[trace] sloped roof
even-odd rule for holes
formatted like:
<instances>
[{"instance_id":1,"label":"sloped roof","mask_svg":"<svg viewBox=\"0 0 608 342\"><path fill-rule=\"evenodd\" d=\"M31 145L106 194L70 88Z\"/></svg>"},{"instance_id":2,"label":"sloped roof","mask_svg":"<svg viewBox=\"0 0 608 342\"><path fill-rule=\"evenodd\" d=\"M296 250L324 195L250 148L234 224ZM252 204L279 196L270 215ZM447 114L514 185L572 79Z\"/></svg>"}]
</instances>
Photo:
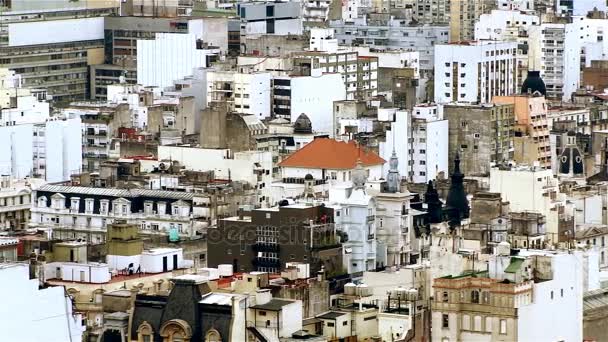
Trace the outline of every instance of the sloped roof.
<instances>
[{"instance_id":1,"label":"sloped roof","mask_svg":"<svg viewBox=\"0 0 608 342\"><path fill-rule=\"evenodd\" d=\"M608 234L608 226L600 225L596 226L593 226L584 228L577 231L576 231L575 235L576 239L582 239L590 237L599 236Z\"/></svg>"},{"instance_id":2,"label":"sloped roof","mask_svg":"<svg viewBox=\"0 0 608 342\"><path fill-rule=\"evenodd\" d=\"M360 158L363 166L382 165L386 161L373 152L356 145L354 141L348 142L344 142L326 138L317 138L294 153L280 163L279 166L284 167L297 167L319 169L354 169L358 158Z\"/></svg>"}]
</instances>

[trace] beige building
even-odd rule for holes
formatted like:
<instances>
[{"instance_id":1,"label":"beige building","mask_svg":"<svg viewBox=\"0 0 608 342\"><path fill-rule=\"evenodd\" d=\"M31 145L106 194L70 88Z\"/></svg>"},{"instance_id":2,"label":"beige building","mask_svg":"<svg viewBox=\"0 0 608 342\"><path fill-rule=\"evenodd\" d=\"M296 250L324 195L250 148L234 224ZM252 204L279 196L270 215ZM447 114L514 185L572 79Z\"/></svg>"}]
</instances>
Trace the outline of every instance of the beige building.
<instances>
[{"instance_id":1,"label":"beige building","mask_svg":"<svg viewBox=\"0 0 608 342\"><path fill-rule=\"evenodd\" d=\"M449 38L451 42L459 42L474 40L475 23L481 14L488 13L494 8L496 7L496 2L488 0L452 0L449 5L450 13L449 18L450 34Z\"/></svg>"},{"instance_id":2,"label":"beige building","mask_svg":"<svg viewBox=\"0 0 608 342\"><path fill-rule=\"evenodd\" d=\"M447 277L435 279L433 287L435 294L432 304L432 341L468 341L477 340L500 341L517 341L517 310L520 305L530 304L532 298L533 282L527 281L517 284L500 282L490 278L470 276L458 277Z\"/></svg>"},{"instance_id":3,"label":"beige building","mask_svg":"<svg viewBox=\"0 0 608 342\"><path fill-rule=\"evenodd\" d=\"M511 96L496 96L492 98L494 104L512 104L514 108L516 124L516 135L526 135L530 137L532 143L518 145L527 149L537 149L534 151L525 152L520 152L522 156L532 155L536 154L538 165L551 170L551 154L549 123L547 117L548 106L545 97L541 96L527 95L515 95Z\"/></svg>"}]
</instances>

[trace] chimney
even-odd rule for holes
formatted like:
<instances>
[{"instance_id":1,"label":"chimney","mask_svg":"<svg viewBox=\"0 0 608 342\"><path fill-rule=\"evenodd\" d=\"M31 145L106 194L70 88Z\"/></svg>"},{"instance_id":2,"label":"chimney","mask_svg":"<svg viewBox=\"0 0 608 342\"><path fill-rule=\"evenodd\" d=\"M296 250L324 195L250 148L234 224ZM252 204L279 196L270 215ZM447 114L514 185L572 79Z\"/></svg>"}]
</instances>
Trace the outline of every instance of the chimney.
<instances>
[{"instance_id":1,"label":"chimney","mask_svg":"<svg viewBox=\"0 0 608 342\"><path fill-rule=\"evenodd\" d=\"M243 220L244 216L242 207L241 209L240 207L237 211L238 217L239 220Z\"/></svg>"}]
</instances>

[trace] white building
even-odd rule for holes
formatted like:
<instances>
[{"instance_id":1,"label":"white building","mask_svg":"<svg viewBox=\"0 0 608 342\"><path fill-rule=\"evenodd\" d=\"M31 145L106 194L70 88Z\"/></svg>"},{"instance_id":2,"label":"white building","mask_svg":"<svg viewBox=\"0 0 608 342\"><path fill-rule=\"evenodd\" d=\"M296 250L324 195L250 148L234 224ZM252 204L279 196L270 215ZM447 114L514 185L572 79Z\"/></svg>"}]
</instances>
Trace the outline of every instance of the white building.
<instances>
[{"instance_id":1,"label":"white building","mask_svg":"<svg viewBox=\"0 0 608 342\"><path fill-rule=\"evenodd\" d=\"M325 196L333 186L352 187L353 175L358 160L361 160L369 179L377 180L383 177L382 167L386 161L373 152L356 145L353 141L346 142L323 138L316 138L279 163L282 181L273 183L272 185L275 198L294 197L302 196L307 188L307 181L311 182L312 189L307 189L316 194Z\"/></svg>"},{"instance_id":2,"label":"white building","mask_svg":"<svg viewBox=\"0 0 608 342\"><path fill-rule=\"evenodd\" d=\"M207 103L214 101L229 103L229 109L235 112L245 114L253 114L262 119L270 116L271 110L271 81L272 75L268 72L242 73L231 71L209 70L207 73Z\"/></svg>"},{"instance_id":3,"label":"white building","mask_svg":"<svg viewBox=\"0 0 608 342\"><path fill-rule=\"evenodd\" d=\"M587 14L595 9L605 12L608 10L608 6L606 2L602 0L574 0L570 1L555 1L555 10L557 14L564 16L586 16Z\"/></svg>"},{"instance_id":4,"label":"white building","mask_svg":"<svg viewBox=\"0 0 608 342\"><path fill-rule=\"evenodd\" d=\"M80 117L66 120L54 119L38 124L26 124L0 127L0 170L2 174L9 175L16 179L22 179L28 176L40 177L49 182L61 182L69 180L71 175L80 171L82 167L82 155L81 122Z\"/></svg>"},{"instance_id":5,"label":"white building","mask_svg":"<svg viewBox=\"0 0 608 342\"><path fill-rule=\"evenodd\" d=\"M174 81L182 78L191 74L194 68L207 67L207 59L210 55L219 54L219 48L213 49L205 49L197 47L197 39L194 34L164 33L157 33L155 40L137 40L137 83L146 86L153 86L163 88L173 85Z\"/></svg>"},{"instance_id":6,"label":"white building","mask_svg":"<svg viewBox=\"0 0 608 342\"><path fill-rule=\"evenodd\" d=\"M309 76L293 77L289 78L290 100L290 119L293 124L297 120L300 114L305 114L311 121L313 132L326 133L333 137L336 132L335 122L333 116L333 105L335 101L345 100L347 95L344 82L340 74L336 73L324 74L318 77Z\"/></svg>"},{"instance_id":7,"label":"white building","mask_svg":"<svg viewBox=\"0 0 608 342\"><path fill-rule=\"evenodd\" d=\"M433 70L435 53L434 46L447 43L449 39L449 27L446 25L430 25L410 26L406 20L392 19L386 23L369 22L364 17L353 22L332 22L331 26L335 31L335 37L340 45L356 46L365 46L381 50L397 50L409 52L417 51L419 54L419 61L420 69L426 72Z\"/></svg>"},{"instance_id":8,"label":"white building","mask_svg":"<svg viewBox=\"0 0 608 342\"><path fill-rule=\"evenodd\" d=\"M241 35L260 35L264 34L283 35L299 35L303 33L302 10L300 2L244 2L237 5L237 14L239 15L241 23Z\"/></svg>"},{"instance_id":9,"label":"white building","mask_svg":"<svg viewBox=\"0 0 608 342\"><path fill-rule=\"evenodd\" d=\"M187 169L194 171L214 171L214 176L218 179L230 179L234 181L240 181L248 183L256 188L260 190L259 202L273 204L275 200L280 200L273 198L271 191L273 162L272 164L272 152L256 151L244 151L234 153L227 149L207 149L191 147L175 146L158 146L158 160L170 160L177 161Z\"/></svg>"},{"instance_id":10,"label":"white building","mask_svg":"<svg viewBox=\"0 0 608 342\"><path fill-rule=\"evenodd\" d=\"M57 239L81 239L90 243L101 243L105 241L107 226L117 220L122 220L139 226L141 234L167 236L171 230L175 231L183 238L191 238L201 233L198 226L191 221L193 193L158 190L136 189L113 189L70 186L45 185L33 190L30 227L47 231L49 237Z\"/></svg>"},{"instance_id":11,"label":"white building","mask_svg":"<svg viewBox=\"0 0 608 342\"><path fill-rule=\"evenodd\" d=\"M570 102L572 93L580 87L581 81L580 75L582 67L589 67L592 60L604 60L608 55L608 44L603 38L604 32L608 32L608 19L591 19L584 17L573 17L572 22L567 24L557 23L546 23L530 28L530 61L533 65L529 67L541 71L541 76L547 86L547 98L559 99Z\"/></svg>"},{"instance_id":12,"label":"white building","mask_svg":"<svg viewBox=\"0 0 608 342\"><path fill-rule=\"evenodd\" d=\"M24 264L2 264L0 268L0 280L4 286L0 299L5 306L13 309L0 311L0 319L4 322L11 322L3 325L2 337L8 341L47 341L52 342L81 341L85 330L80 315L74 314L72 310L73 306L71 299L63 286L51 287L40 289L38 279L30 279L28 266Z\"/></svg>"},{"instance_id":13,"label":"white building","mask_svg":"<svg viewBox=\"0 0 608 342\"><path fill-rule=\"evenodd\" d=\"M435 180L440 172L448 173L448 121L443 119L440 106L435 105L414 106L412 114L406 111L395 111L394 120L386 134L386 141L380 143L380 154L386 160L390 159L391 154L395 151L400 161L398 170L401 176L414 183L426 183L430 180ZM385 174L388 170L388 165L385 165Z\"/></svg>"},{"instance_id":14,"label":"white building","mask_svg":"<svg viewBox=\"0 0 608 342\"><path fill-rule=\"evenodd\" d=\"M332 187L329 192L329 198L330 202L336 203L340 206L335 209L335 219L336 228L346 233L348 237L348 241L343 244L343 261L346 272L350 274L354 273L375 270L377 266L377 257L376 221L377 207L377 203L374 197L370 196L367 192L366 187L366 172L363 168L363 166L360 162L352 173L352 186Z\"/></svg>"},{"instance_id":15,"label":"white building","mask_svg":"<svg viewBox=\"0 0 608 342\"><path fill-rule=\"evenodd\" d=\"M556 204L561 202L563 196L560 193L558 183L554 177L551 169L543 169L538 167L518 166L517 167L507 168L492 167L490 171L490 192L500 193L503 201L508 201L510 210L514 212L535 212L544 215L547 221L546 226L546 231L549 239L556 239L558 232L559 211L555 210ZM527 189L527 191L521 191L521 189Z\"/></svg>"},{"instance_id":16,"label":"white building","mask_svg":"<svg viewBox=\"0 0 608 342\"><path fill-rule=\"evenodd\" d=\"M494 95L510 95L517 92L516 85L517 65L516 61L517 47L517 42L502 42L479 41L467 43L458 43L435 46L435 66L434 91L436 103L462 102L477 103L490 103Z\"/></svg>"}]
</instances>

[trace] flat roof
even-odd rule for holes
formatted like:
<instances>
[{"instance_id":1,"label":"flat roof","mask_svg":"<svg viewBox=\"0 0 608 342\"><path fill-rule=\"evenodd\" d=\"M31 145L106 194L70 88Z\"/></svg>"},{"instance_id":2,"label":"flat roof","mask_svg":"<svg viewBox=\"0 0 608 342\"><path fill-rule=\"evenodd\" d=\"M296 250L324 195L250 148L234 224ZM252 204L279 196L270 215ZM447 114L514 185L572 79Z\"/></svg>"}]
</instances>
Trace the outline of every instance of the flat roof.
<instances>
[{"instance_id":1,"label":"flat roof","mask_svg":"<svg viewBox=\"0 0 608 342\"><path fill-rule=\"evenodd\" d=\"M334 320L338 317L345 315L347 314L343 312L331 311L318 316L317 317L317 318L322 319L329 319Z\"/></svg>"},{"instance_id":2,"label":"flat roof","mask_svg":"<svg viewBox=\"0 0 608 342\"><path fill-rule=\"evenodd\" d=\"M219 305L225 305L232 306L232 298L242 299L244 296L239 294L223 293L217 292L213 292L204 296L199 302L200 304Z\"/></svg>"},{"instance_id":3,"label":"flat roof","mask_svg":"<svg viewBox=\"0 0 608 342\"><path fill-rule=\"evenodd\" d=\"M282 307L290 304L295 303L295 301L279 299L271 299L270 301L264 304L257 305L250 307L253 309L258 309L272 311L279 311L283 308Z\"/></svg>"}]
</instances>

